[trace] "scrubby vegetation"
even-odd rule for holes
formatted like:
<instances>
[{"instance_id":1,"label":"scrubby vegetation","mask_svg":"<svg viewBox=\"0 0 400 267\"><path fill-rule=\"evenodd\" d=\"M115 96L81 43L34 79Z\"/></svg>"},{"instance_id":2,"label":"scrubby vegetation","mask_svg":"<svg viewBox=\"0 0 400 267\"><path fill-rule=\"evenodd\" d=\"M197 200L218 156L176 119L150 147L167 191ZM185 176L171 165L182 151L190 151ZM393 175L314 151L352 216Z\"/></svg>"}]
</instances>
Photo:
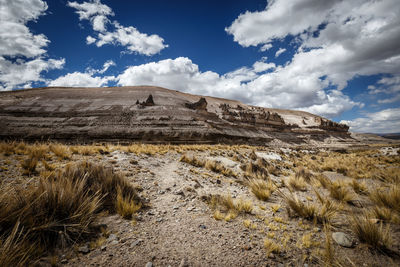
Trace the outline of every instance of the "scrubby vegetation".
<instances>
[{"instance_id":1,"label":"scrubby vegetation","mask_svg":"<svg viewBox=\"0 0 400 267\"><path fill-rule=\"evenodd\" d=\"M311 151L303 148L282 150L251 146L206 145L157 145L135 144L121 145L109 144L73 145L47 143L0 142L0 174L5 178L0 181L0 266L35 264L40 257L52 255L57 248L66 248L90 240L90 247L99 248L105 243L106 237L99 232L98 220L108 214L117 214L127 220L132 220L147 207L151 210L155 195L173 194L175 208L171 211L158 212L151 223L163 223L157 219L160 214L174 214L177 210L188 213L186 218L197 218L204 215L216 225L243 237L249 244L240 244L242 251L262 249L268 259L289 260L319 266L357 266L363 261L341 247L332 238L332 232L346 232L358 242L353 251L367 247L368 251L363 252L365 257L378 257L398 263L400 239L396 233L400 231L400 154L386 155L379 147L362 150L351 150L334 152L319 150ZM179 179L172 183L164 175L163 167L170 163ZM142 177L141 186L133 182L136 176ZM269 152L275 156L267 158ZM152 191L153 195L148 195L146 191Z\"/></svg>"},{"instance_id":2,"label":"scrubby vegetation","mask_svg":"<svg viewBox=\"0 0 400 267\"><path fill-rule=\"evenodd\" d=\"M87 162L83 162L75 164L69 164L63 169L45 178L39 178L35 181L26 181L19 184L1 184L0 191L0 266L25 265L30 261L53 250L58 247L62 248L84 239L90 238L95 235L98 230L96 226L96 221L101 211L118 212L124 217L129 218L141 208L141 201L135 189L122 175L115 173L110 169L100 165Z\"/></svg>"}]
</instances>

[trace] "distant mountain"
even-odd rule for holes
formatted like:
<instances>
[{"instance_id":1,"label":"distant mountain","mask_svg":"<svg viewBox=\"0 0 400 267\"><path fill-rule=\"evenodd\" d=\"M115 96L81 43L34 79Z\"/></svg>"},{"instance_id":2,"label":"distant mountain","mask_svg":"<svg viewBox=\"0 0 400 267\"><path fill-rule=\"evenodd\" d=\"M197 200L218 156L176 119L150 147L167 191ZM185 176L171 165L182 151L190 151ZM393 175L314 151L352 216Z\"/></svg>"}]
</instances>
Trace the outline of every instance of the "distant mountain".
<instances>
[{"instance_id":1,"label":"distant mountain","mask_svg":"<svg viewBox=\"0 0 400 267\"><path fill-rule=\"evenodd\" d=\"M382 134L376 134L378 135L385 138L391 139L400 140L400 133L384 133Z\"/></svg>"},{"instance_id":2,"label":"distant mountain","mask_svg":"<svg viewBox=\"0 0 400 267\"><path fill-rule=\"evenodd\" d=\"M346 126L306 112L289 110L263 108L244 104L238 101L190 94L158 87L144 86L130 87L88 88L40 88L0 93L0 139L45 140L49 139L76 142L109 141L126 141L188 143L202 142L207 143L239 143L268 144L275 140L291 144L312 143L317 145L326 141L343 143L353 141Z\"/></svg>"}]
</instances>

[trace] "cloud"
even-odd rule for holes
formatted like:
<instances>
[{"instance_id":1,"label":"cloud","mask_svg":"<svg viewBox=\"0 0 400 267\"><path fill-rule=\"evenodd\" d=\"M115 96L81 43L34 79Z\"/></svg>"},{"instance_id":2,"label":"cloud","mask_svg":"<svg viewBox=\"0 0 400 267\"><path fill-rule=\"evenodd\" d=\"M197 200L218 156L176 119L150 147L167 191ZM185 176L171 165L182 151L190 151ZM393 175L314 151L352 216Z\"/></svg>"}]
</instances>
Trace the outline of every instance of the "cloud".
<instances>
[{"instance_id":1,"label":"cloud","mask_svg":"<svg viewBox=\"0 0 400 267\"><path fill-rule=\"evenodd\" d=\"M93 0L90 2L84 2L80 4L76 2L68 2L68 6L69 6L77 10L76 12L79 16L79 20L88 20L92 23L93 30L97 33L97 37L89 36L85 39L87 44L94 44L98 47L108 44L119 45L126 47L129 52L142 54L149 56L156 54L168 46L167 44L164 44L164 39L155 34L149 35L145 33L141 33L138 29L132 26L126 27L121 25L116 21L111 22L107 16L114 16L114 14L110 7L101 3L100 0ZM114 30L107 30L107 26L113 29Z\"/></svg>"},{"instance_id":2,"label":"cloud","mask_svg":"<svg viewBox=\"0 0 400 267\"><path fill-rule=\"evenodd\" d=\"M302 0L277 0L268 2L265 10L256 12L246 12L238 17L226 31L233 36L235 41L244 47L262 45L261 51L271 47L271 42L280 41L289 36L293 37L299 45L291 61L283 66L279 66L273 71L262 75L247 85L251 90L261 92L274 92L276 101L281 101L290 108L299 108L326 115L331 117L355 106L360 107L364 104L355 102L339 91L345 88L350 80L358 76L366 76L378 74L388 74L396 80L400 77L400 19L400 7L397 0L375 1L371 0L337 1ZM392 92L392 96L398 96L399 83L388 84L383 81L377 86L369 88L370 92L375 91L375 93ZM397 101L397 97L379 100L382 104ZM268 105L269 98L263 105Z\"/></svg>"},{"instance_id":3,"label":"cloud","mask_svg":"<svg viewBox=\"0 0 400 267\"><path fill-rule=\"evenodd\" d=\"M35 21L40 16L44 14L48 7L45 1L38 0L17 0L13 1L1 1L0 16L0 90L10 90L19 87L29 87L33 82L45 80L41 76L41 72L62 68L66 59L49 59L46 55L46 47L50 41L42 34L33 34L26 25L30 21Z\"/></svg>"},{"instance_id":4,"label":"cloud","mask_svg":"<svg viewBox=\"0 0 400 267\"><path fill-rule=\"evenodd\" d=\"M400 76L393 76L391 77L384 77L379 80L376 85L372 85L368 86L369 94L376 95L380 94L379 95L379 97L383 97L383 99L379 99L378 102L380 104L386 104L391 103L400 102Z\"/></svg>"},{"instance_id":5,"label":"cloud","mask_svg":"<svg viewBox=\"0 0 400 267\"><path fill-rule=\"evenodd\" d=\"M115 76L100 76L97 74L104 74L111 66L115 66L115 62L111 60L107 60L103 65L103 69L95 69L89 68L84 72L77 72L69 73L65 75L61 76L54 80L46 82L48 86L55 87L61 86L62 87L98 87L107 86L109 82L115 80Z\"/></svg>"},{"instance_id":6,"label":"cloud","mask_svg":"<svg viewBox=\"0 0 400 267\"><path fill-rule=\"evenodd\" d=\"M54 80L48 83L48 86L55 87L61 86L62 87L100 87L105 86L109 83L108 82L114 79L112 76L99 77L99 76L94 77L92 73L72 72L74 73L69 73Z\"/></svg>"},{"instance_id":7,"label":"cloud","mask_svg":"<svg viewBox=\"0 0 400 267\"><path fill-rule=\"evenodd\" d=\"M264 52L268 50L273 47L272 44L268 44L270 43L263 45L260 49L261 52Z\"/></svg>"},{"instance_id":8,"label":"cloud","mask_svg":"<svg viewBox=\"0 0 400 267\"><path fill-rule=\"evenodd\" d=\"M341 1L337 0L328 1L312 0L276 0L274 1L269 1L265 10L258 12L246 12L238 17L230 26L225 29L227 33L232 34L236 42L245 47L254 46L268 43L276 39L281 39L288 35L296 35L301 33L305 30L313 31L326 19L334 6Z\"/></svg>"},{"instance_id":9,"label":"cloud","mask_svg":"<svg viewBox=\"0 0 400 267\"><path fill-rule=\"evenodd\" d=\"M394 108L392 109L387 109L374 113L370 113L366 114L366 116L362 118L358 118L354 120L342 120L341 123L344 123L350 126L350 130L354 132L371 133L400 133L400 108Z\"/></svg>"},{"instance_id":10,"label":"cloud","mask_svg":"<svg viewBox=\"0 0 400 267\"><path fill-rule=\"evenodd\" d=\"M275 54L275 57L277 57L286 51L286 49L285 48L281 48L278 50L277 51Z\"/></svg>"},{"instance_id":11,"label":"cloud","mask_svg":"<svg viewBox=\"0 0 400 267\"><path fill-rule=\"evenodd\" d=\"M192 62L189 58L184 57L180 57L175 59L168 59L136 66L129 67L115 79L121 86L145 85L154 85L196 94L213 96L239 100L245 103L267 107L307 110L324 116L333 117L348 109L359 104L351 101L349 97L337 90L326 92L321 88L314 90L314 85L315 79L306 76L301 79L294 81L290 81L281 75L279 79L272 77L281 71L282 67L276 67L272 62L257 61L250 67L243 67L231 72L221 75L212 71L201 72L198 66ZM302 90L295 90L293 85L302 85Z\"/></svg>"}]
</instances>

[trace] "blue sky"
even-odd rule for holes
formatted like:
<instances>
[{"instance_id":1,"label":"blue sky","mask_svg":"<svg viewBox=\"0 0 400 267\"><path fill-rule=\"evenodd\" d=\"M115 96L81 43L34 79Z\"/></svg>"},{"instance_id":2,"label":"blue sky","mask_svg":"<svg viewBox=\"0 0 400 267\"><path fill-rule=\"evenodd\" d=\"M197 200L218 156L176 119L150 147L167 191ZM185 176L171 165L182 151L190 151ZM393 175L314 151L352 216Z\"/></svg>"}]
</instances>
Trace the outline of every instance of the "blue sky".
<instances>
[{"instance_id":1,"label":"blue sky","mask_svg":"<svg viewBox=\"0 0 400 267\"><path fill-rule=\"evenodd\" d=\"M53 0L0 0L0 90L12 90L24 88L48 86L108 86L155 85L196 94L236 99L248 104L278 108L305 110L350 125L352 131L381 133L400 132L400 7L397 0L372 1L367 0L337 1L302 0L248 1L209 1L159 0L135 1L79 0L75 1Z\"/></svg>"}]
</instances>

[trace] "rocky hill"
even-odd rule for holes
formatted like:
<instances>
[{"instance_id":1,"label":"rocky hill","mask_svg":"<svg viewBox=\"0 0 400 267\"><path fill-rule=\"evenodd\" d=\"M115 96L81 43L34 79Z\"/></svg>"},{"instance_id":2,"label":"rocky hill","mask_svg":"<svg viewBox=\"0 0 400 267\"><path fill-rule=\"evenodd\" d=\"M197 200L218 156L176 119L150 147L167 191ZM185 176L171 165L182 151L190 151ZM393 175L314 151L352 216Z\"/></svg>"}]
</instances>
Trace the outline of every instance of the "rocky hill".
<instances>
[{"instance_id":1,"label":"rocky hill","mask_svg":"<svg viewBox=\"0 0 400 267\"><path fill-rule=\"evenodd\" d=\"M82 142L103 141L129 141L185 143L258 143L267 144L271 142L299 143L322 142L327 139L342 142L353 141L346 126L306 112L289 110L271 109L246 105L238 101L194 95L157 87L137 86L135 87L84 88L40 88L0 93L0 118L1 122L0 139L48 140L47 139Z\"/></svg>"}]
</instances>

